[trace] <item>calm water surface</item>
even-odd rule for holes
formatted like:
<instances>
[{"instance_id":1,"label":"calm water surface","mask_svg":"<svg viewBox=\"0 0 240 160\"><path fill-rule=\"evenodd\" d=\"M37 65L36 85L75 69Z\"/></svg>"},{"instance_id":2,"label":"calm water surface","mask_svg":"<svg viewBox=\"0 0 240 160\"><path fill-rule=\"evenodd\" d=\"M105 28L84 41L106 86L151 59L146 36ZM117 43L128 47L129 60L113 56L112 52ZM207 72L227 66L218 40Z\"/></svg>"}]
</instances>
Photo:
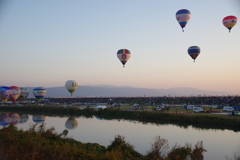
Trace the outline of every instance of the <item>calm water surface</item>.
<instances>
[{"instance_id":1,"label":"calm water surface","mask_svg":"<svg viewBox=\"0 0 240 160\"><path fill-rule=\"evenodd\" d=\"M85 117L71 118L66 117L64 118L57 117L39 116L35 116L29 115L25 117L20 115L21 119L20 122L16 113L15 118L11 118L11 121L15 119L17 127L22 129L27 130L31 124L45 122L47 128L54 126L57 132L60 133L65 129L69 129L68 137L71 137L75 139L84 143L90 142L91 143L97 143L107 147L116 135L124 136L126 141L135 146L136 150L144 155L150 148L152 142L153 144L155 136L161 136L161 138L167 139L169 144L170 148L174 146L175 142L179 145L185 145L187 141L193 146L199 141L203 141L204 148L208 151L204 153L205 160L226 160L225 155L229 158L233 159L235 151L240 156L240 132L235 132L231 130L201 129L197 129L190 126L187 128L182 128L178 126L174 125L164 125L144 124L140 122L135 121L119 120L106 120L94 117L95 118L83 118ZM0 121L0 129L4 123Z\"/></svg>"}]
</instances>

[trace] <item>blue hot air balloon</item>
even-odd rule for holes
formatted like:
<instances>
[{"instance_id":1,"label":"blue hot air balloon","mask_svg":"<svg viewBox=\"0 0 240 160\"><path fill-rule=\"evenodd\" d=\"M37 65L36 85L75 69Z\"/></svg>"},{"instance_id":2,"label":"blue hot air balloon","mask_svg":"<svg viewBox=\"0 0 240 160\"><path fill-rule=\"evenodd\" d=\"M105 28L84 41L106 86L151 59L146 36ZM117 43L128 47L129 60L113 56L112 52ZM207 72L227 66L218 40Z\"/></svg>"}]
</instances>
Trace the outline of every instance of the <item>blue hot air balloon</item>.
<instances>
[{"instance_id":1,"label":"blue hot air balloon","mask_svg":"<svg viewBox=\"0 0 240 160\"><path fill-rule=\"evenodd\" d=\"M1 88L0 86L0 97L3 102L5 102L11 97L12 93L12 89L6 86L2 86Z\"/></svg>"},{"instance_id":2,"label":"blue hot air balloon","mask_svg":"<svg viewBox=\"0 0 240 160\"><path fill-rule=\"evenodd\" d=\"M180 9L182 10L178 10L176 14L176 18L179 24L182 28L183 33L184 31L184 29L183 29L187 24L191 16L191 14L189 10L185 9Z\"/></svg>"},{"instance_id":3,"label":"blue hot air balloon","mask_svg":"<svg viewBox=\"0 0 240 160\"><path fill-rule=\"evenodd\" d=\"M195 60L198 56L200 53L200 48L197 46L192 46L188 48L188 53L190 56L194 61L195 63Z\"/></svg>"}]
</instances>

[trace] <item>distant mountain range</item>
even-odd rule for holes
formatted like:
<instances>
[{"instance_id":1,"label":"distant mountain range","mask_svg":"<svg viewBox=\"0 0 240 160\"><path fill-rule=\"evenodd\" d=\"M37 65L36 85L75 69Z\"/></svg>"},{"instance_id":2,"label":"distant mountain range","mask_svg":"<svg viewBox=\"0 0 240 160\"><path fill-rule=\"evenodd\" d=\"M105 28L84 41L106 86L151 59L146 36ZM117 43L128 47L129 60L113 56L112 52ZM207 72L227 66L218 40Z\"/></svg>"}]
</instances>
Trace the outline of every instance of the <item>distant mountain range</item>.
<instances>
[{"instance_id":1,"label":"distant mountain range","mask_svg":"<svg viewBox=\"0 0 240 160\"><path fill-rule=\"evenodd\" d=\"M79 86L77 90L74 92L73 97L103 97L107 96L112 97L124 97L129 96L129 97L158 96L196 96L200 95L204 96L205 95L209 96L224 95L235 95L235 94L227 92L219 91L211 91L201 90L193 88L180 88L160 89L138 88L131 87L127 86L123 86L117 87L119 86L101 85L89 85L85 86ZM65 87L53 87L49 88L46 88L48 94L44 97L70 97L70 94ZM34 98L32 92L35 87L25 87L29 89L30 93L28 97L29 98Z\"/></svg>"}]
</instances>

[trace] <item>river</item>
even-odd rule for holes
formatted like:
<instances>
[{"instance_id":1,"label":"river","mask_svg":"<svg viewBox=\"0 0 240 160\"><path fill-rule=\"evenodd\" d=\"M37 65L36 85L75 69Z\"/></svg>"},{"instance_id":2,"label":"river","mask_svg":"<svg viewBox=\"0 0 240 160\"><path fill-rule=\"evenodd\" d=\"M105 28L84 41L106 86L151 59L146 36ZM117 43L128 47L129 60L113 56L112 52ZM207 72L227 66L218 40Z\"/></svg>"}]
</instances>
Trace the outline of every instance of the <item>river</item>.
<instances>
[{"instance_id":1,"label":"river","mask_svg":"<svg viewBox=\"0 0 240 160\"><path fill-rule=\"evenodd\" d=\"M199 141L203 141L203 146L208 151L204 153L205 160L224 160L226 155L230 159L234 159L234 152L240 157L240 131L213 129L204 129L192 127L193 126L182 127L172 124L164 125L149 123L144 123L136 121L120 120L107 120L94 117L93 118L77 117L79 118L39 116L25 115L13 114L4 119L6 120L0 119L0 130L4 125L14 121L15 125L20 129L27 130L32 124L45 122L47 128L54 127L58 133L62 132L65 128L69 130L68 136L73 138L84 143L90 142L91 143L97 143L106 147L109 145L116 135L124 136L126 141L133 145L138 152L145 154L150 148L152 142L153 144L155 136L160 136L160 137L168 140L169 146L171 149L176 143L179 145L185 145L187 141L193 146Z\"/></svg>"}]
</instances>

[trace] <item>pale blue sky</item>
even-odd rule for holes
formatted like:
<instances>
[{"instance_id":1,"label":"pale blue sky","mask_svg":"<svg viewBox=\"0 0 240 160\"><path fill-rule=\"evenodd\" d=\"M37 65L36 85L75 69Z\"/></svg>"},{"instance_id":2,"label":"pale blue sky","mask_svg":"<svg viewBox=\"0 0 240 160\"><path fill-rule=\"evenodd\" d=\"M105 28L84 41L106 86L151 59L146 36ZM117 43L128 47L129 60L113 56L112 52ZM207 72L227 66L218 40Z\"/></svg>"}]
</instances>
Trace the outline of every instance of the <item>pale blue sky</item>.
<instances>
[{"instance_id":1,"label":"pale blue sky","mask_svg":"<svg viewBox=\"0 0 240 160\"><path fill-rule=\"evenodd\" d=\"M144 0L123 0L119 1L107 0L74 0L70 1L62 0L43 0L39 1L27 0L12 0L1 3L0 20L0 53L1 57L0 70L0 85L26 87L50 87L63 86L67 80L74 79L81 85L104 85L127 86L149 88L193 87L204 90L226 91L240 94L240 77L239 73L240 65L240 35L240 21L232 30L230 34L222 24L222 20L225 16L232 15L240 18L240 0L227 0L195 1L191 0L173 1L154 0L150 1ZM183 33L174 15L180 9L188 9L191 13L191 18ZM116 56L116 52L123 48L129 49L132 54L124 69ZM194 44L201 48L201 52L194 64L186 49Z\"/></svg>"}]
</instances>

